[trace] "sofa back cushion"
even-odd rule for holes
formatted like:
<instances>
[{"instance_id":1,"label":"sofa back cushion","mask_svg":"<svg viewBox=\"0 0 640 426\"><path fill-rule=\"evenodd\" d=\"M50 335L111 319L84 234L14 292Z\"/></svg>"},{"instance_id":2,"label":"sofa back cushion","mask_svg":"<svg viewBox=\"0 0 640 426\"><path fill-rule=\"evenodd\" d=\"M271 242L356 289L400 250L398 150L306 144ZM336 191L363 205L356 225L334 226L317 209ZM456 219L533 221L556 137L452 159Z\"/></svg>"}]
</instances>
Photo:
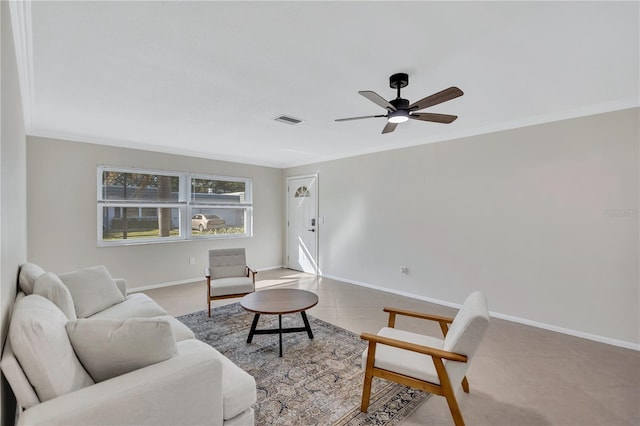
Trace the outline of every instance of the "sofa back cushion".
<instances>
[{"instance_id":1,"label":"sofa back cushion","mask_svg":"<svg viewBox=\"0 0 640 426\"><path fill-rule=\"evenodd\" d=\"M59 277L69 290L73 299L76 313L78 318L85 318L123 301L126 300L105 266L100 265L79 270L59 275Z\"/></svg>"},{"instance_id":2,"label":"sofa back cushion","mask_svg":"<svg viewBox=\"0 0 640 426\"><path fill-rule=\"evenodd\" d=\"M66 332L65 326L67 319L60 309L50 301L39 295L28 295L18 301L14 306L9 331L9 337L14 353L26 376L42 402L93 384L94 382L82 366L75 354Z\"/></svg>"},{"instance_id":3,"label":"sofa back cushion","mask_svg":"<svg viewBox=\"0 0 640 426\"><path fill-rule=\"evenodd\" d=\"M42 296L54 303L65 315L69 320L73 320L77 319L74 303L70 292L58 276L50 272L46 272L38 277L33 288L33 294Z\"/></svg>"},{"instance_id":4,"label":"sofa back cushion","mask_svg":"<svg viewBox=\"0 0 640 426\"><path fill-rule=\"evenodd\" d=\"M32 294L36 279L41 275L45 273L43 269L37 265L32 263L26 263L21 265L19 275L19 285L21 290L27 295Z\"/></svg>"},{"instance_id":5,"label":"sofa back cushion","mask_svg":"<svg viewBox=\"0 0 640 426\"><path fill-rule=\"evenodd\" d=\"M171 325L167 319L161 318L132 318L123 320L103 319L90 318L71 321L66 324L66 329L73 347L78 357L93 379L98 382L127 373L170 358L176 353L176 344Z\"/></svg>"}]
</instances>

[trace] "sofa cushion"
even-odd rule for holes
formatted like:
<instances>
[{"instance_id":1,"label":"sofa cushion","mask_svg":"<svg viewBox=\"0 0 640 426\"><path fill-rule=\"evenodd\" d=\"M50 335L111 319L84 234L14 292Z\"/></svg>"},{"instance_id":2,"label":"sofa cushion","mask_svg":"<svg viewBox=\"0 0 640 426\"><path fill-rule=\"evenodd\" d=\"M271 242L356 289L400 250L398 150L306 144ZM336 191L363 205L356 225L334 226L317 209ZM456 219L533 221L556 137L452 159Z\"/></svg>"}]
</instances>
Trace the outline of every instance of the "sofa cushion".
<instances>
[{"instance_id":1,"label":"sofa cushion","mask_svg":"<svg viewBox=\"0 0 640 426\"><path fill-rule=\"evenodd\" d=\"M124 297L105 266L100 265L58 275L63 283L68 287L74 302L76 313L78 318L85 318L103 310L113 305L124 301Z\"/></svg>"},{"instance_id":2,"label":"sofa cushion","mask_svg":"<svg viewBox=\"0 0 640 426\"><path fill-rule=\"evenodd\" d=\"M193 331L188 327L177 319L169 315L153 317L155 319L162 319L168 321L171 326L174 336L176 342L182 341L184 340L195 339L195 335Z\"/></svg>"},{"instance_id":3,"label":"sofa cushion","mask_svg":"<svg viewBox=\"0 0 640 426\"><path fill-rule=\"evenodd\" d=\"M171 358L176 352L175 340L170 323L166 319L144 318L132 318L123 320L93 319L82 319L67 322L66 327L72 346L85 368L97 383L144 367Z\"/></svg>"},{"instance_id":4,"label":"sofa cushion","mask_svg":"<svg viewBox=\"0 0 640 426\"><path fill-rule=\"evenodd\" d=\"M145 294L139 293L135 293L128 296L122 303L118 303L92 315L90 318L111 319L124 319L136 317L145 318L167 315L167 312L160 305Z\"/></svg>"},{"instance_id":5,"label":"sofa cushion","mask_svg":"<svg viewBox=\"0 0 640 426\"><path fill-rule=\"evenodd\" d=\"M54 303L65 315L69 320L73 320L77 319L74 303L70 292L58 276L50 272L46 272L38 277L33 288L33 294L42 296Z\"/></svg>"},{"instance_id":6,"label":"sofa cushion","mask_svg":"<svg viewBox=\"0 0 640 426\"><path fill-rule=\"evenodd\" d=\"M114 282L115 282L118 288L121 292L122 293L124 298L126 299L127 297L127 287L126 280L121 278L114 278Z\"/></svg>"},{"instance_id":7,"label":"sofa cushion","mask_svg":"<svg viewBox=\"0 0 640 426\"><path fill-rule=\"evenodd\" d=\"M5 344L0 363L0 367L12 390L19 406L25 409L40 403L36 393L26 377L22 368L19 364L16 358L11 345L11 339L7 338ZM25 296L24 292L19 292L15 299L14 304L20 300Z\"/></svg>"},{"instance_id":8,"label":"sofa cushion","mask_svg":"<svg viewBox=\"0 0 640 426\"><path fill-rule=\"evenodd\" d=\"M7 339L0 363L1 370L10 385L17 402L19 406L25 409L40 403L36 393L26 377L12 350L10 339Z\"/></svg>"},{"instance_id":9,"label":"sofa cushion","mask_svg":"<svg viewBox=\"0 0 640 426\"><path fill-rule=\"evenodd\" d=\"M68 337L65 327L67 319L60 309L50 301L39 295L28 295L15 303L9 330L9 338L16 357L29 381L35 390L39 399L43 402L56 397L95 384L91 378L84 369L75 354Z\"/></svg>"},{"instance_id":10,"label":"sofa cushion","mask_svg":"<svg viewBox=\"0 0 640 426\"><path fill-rule=\"evenodd\" d=\"M246 372L214 348L207 345L209 351L213 351L222 363L223 417L225 424L229 420L235 417L249 409L257 400L256 383L254 377ZM206 343L193 339L176 343L178 356L183 356L200 350ZM234 424L244 424L242 423L231 423Z\"/></svg>"},{"instance_id":11,"label":"sofa cushion","mask_svg":"<svg viewBox=\"0 0 640 426\"><path fill-rule=\"evenodd\" d=\"M223 391L223 416L224 420L229 420L251 407L257 401L256 384L254 377L243 370L226 357L221 356L223 363L223 375L222 379Z\"/></svg>"},{"instance_id":12,"label":"sofa cushion","mask_svg":"<svg viewBox=\"0 0 640 426\"><path fill-rule=\"evenodd\" d=\"M19 275L19 285L22 291L27 295L32 294L36 279L41 275L45 273L43 269L37 265L32 263L26 263L21 265Z\"/></svg>"},{"instance_id":13,"label":"sofa cushion","mask_svg":"<svg viewBox=\"0 0 640 426\"><path fill-rule=\"evenodd\" d=\"M172 316L168 315L166 311L146 294L139 293L135 293L128 296L124 302L119 303L93 315L88 318L95 319L116 319L139 318L147 318L166 319L171 324L176 342L178 341L195 338L194 334L188 327Z\"/></svg>"}]
</instances>

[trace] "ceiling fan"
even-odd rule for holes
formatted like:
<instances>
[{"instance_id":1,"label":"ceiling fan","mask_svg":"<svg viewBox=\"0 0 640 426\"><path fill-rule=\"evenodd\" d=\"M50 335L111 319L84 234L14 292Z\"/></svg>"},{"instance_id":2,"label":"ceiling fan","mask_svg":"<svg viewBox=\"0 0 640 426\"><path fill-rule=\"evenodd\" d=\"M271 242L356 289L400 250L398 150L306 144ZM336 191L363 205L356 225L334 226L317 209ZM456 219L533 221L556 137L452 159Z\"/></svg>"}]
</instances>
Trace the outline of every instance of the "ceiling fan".
<instances>
[{"instance_id":1,"label":"ceiling fan","mask_svg":"<svg viewBox=\"0 0 640 426\"><path fill-rule=\"evenodd\" d=\"M373 115L347 118L337 119L334 121L346 121L362 119L383 117L387 118L387 123L383 129L382 134L393 132L399 123L405 122L410 119L433 122L448 124L454 121L458 117L454 115L431 113L418 113L417 111L445 102L463 95L463 93L458 87L450 87L439 92L431 95L411 104L400 96L400 90L408 85L408 74L404 73L398 73L391 76L389 84L391 88L397 89L397 96L395 99L388 101L373 91L359 91L358 93L373 102L387 110L387 114L381 115Z\"/></svg>"}]
</instances>

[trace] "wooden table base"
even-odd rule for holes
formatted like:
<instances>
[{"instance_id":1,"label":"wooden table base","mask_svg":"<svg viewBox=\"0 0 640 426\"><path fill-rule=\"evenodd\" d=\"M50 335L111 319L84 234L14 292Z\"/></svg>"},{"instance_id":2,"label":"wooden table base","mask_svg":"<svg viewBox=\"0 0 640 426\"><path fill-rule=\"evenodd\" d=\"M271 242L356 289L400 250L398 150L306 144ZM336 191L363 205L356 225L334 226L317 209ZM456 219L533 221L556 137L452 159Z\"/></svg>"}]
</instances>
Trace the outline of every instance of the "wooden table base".
<instances>
[{"instance_id":1,"label":"wooden table base","mask_svg":"<svg viewBox=\"0 0 640 426\"><path fill-rule=\"evenodd\" d=\"M251 343L254 335L259 334L279 334L279 357L282 357L282 349L283 345L282 340L282 334L285 333L302 332L306 331L308 335L309 339L314 339L313 335L305 310L300 312L305 326L303 327L282 328L282 314L278 314L278 328L274 329L262 329L260 330L256 329L260 316L258 313L255 314L247 341L247 343Z\"/></svg>"}]
</instances>

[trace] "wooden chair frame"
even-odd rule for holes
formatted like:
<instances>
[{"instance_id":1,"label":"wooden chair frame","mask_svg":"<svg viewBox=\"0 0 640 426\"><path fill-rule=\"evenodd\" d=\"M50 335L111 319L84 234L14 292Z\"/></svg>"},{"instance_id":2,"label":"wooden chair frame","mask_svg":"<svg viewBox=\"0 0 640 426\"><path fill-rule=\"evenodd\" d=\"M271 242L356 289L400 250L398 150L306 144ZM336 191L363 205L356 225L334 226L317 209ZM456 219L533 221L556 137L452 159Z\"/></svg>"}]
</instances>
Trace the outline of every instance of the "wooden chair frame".
<instances>
[{"instance_id":1,"label":"wooden chair frame","mask_svg":"<svg viewBox=\"0 0 640 426\"><path fill-rule=\"evenodd\" d=\"M208 316L211 317L211 301L232 298L241 297L251 293L243 293L231 294L215 296L211 296L211 273L210 268L206 268L205 274L207 286L207 298L208 312ZM251 276L255 291L255 277L258 272L254 270L247 266L246 266L246 277Z\"/></svg>"},{"instance_id":2,"label":"wooden chair frame","mask_svg":"<svg viewBox=\"0 0 640 426\"><path fill-rule=\"evenodd\" d=\"M361 411L366 412L369 406L372 380L374 376L398 383L427 392L445 397L454 420L455 426L464 426L464 421L455 396L455 392L444 364L444 360L448 360L460 362L467 362L467 356L460 354L439 349L362 332L360 338L368 341L368 350L363 389ZM440 383L439 385L387 370L374 367L376 347L378 343L427 355L432 358ZM453 318L385 307L383 311L389 313L388 327L395 328L396 315L405 316L438 322L444 336L446 336ZM461 383L464 393L469 393L469 385L465 375Z\"/></svg>"}]
</instances>

